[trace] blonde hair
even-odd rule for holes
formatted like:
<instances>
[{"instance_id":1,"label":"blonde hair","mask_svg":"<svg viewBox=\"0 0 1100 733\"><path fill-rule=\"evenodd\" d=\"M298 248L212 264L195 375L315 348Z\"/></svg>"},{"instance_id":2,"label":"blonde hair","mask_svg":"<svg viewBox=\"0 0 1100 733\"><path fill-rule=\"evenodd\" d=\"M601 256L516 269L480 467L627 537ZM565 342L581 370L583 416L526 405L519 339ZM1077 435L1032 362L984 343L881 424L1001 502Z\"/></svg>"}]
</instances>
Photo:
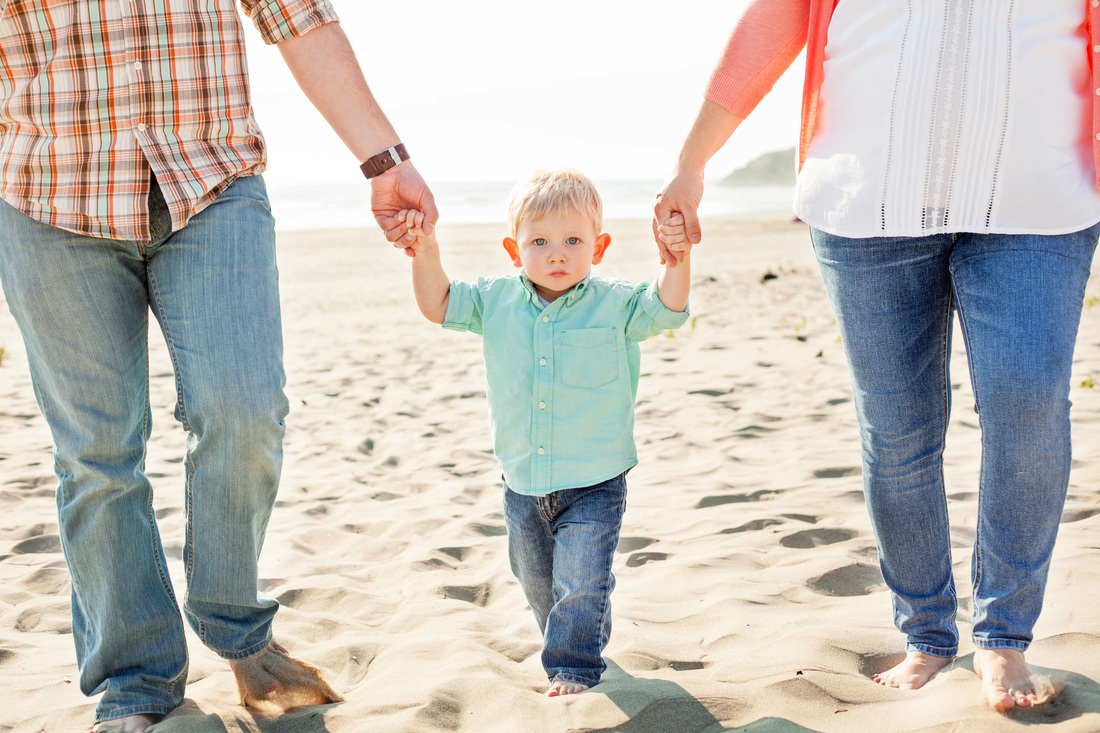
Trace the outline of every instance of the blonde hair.
<instances>
[{"instance_id":1,"label":"blonde hair","mask_svg":"<svg viewBox=\"0 0 1100 733\"><path fill-rule=\"evenodd\" d=\"M512 192L508 208L508 214L511 236L516 237L521 222L542 219L553 213L560 214L571 210L577 212L591 220L597 233L602 230L602 201L592 182L580 172L571 169L537 170L530 178L517 184Z\"/></svg>"}]
</instances>

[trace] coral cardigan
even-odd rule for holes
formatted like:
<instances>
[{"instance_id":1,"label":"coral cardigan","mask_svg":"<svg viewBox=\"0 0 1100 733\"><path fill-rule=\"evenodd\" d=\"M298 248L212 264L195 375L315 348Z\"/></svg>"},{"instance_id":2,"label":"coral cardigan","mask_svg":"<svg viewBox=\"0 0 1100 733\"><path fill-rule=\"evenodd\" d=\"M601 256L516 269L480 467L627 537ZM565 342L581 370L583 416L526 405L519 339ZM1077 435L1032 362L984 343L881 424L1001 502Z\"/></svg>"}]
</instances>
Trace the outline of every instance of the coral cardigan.
<instances>
[{"instance_id":1,"label":"coral cardigan","mask_svg":"<svg viewBox=\"0 0 1100 733\"><path fill-rule=\"evenodd\" d=\"M828 27L838 0L756 0L746 11L735 27L707 88L706 98L722 106L741 121L747 117L805 46L807 50L798 157L799 171L805 159L816 125ZM1092 121L1094 161L1100 188L1100 90L1097 86L1095 60L1100 53L1100 46L1094 36L1094 30L1100 23L1100 0L1081 0L1088 5L1085 21L1089 39L1088 58L1094 88Z\"/></svg>"}]
</instances>

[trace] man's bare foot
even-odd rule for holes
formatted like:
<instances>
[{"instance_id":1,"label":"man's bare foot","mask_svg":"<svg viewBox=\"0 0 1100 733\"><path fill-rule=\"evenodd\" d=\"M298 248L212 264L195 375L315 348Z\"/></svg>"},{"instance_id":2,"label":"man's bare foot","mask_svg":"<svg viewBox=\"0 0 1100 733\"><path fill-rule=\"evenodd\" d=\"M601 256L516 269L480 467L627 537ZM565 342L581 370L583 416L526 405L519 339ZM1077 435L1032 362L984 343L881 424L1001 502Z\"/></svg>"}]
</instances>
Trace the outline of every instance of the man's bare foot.
<instances>
[{"instance_id":1,"label":"man's bare foot","mask_svg":"<svg viewBox=\"0 0 1100 733\"><path fill-rule=\"evenodd\" d=\"M999 711L1006 711L1015 708L1024 708L1048 702L1055 694L1054 686L1044 681L1034 679L1026 663L1023 652L1012 649L976 649L973 664L975 673L981 678L983 691L990 706Z\"/></svg>"},{"instance_id":2,"label":"man's bare foot","mask_svg":"<svg viewBox=\"0 0 1100 733\"><path fill-rule=\"evenodd\" d=\"M549 697L568 695L579 693L589 689L588 686L572 681L560 679L556 679L552 681L546 695Z\"/></svg>"},{"instance_id":3,"label":"man's bare foot","mask_svg":"<svg viewBox=\"0 0 1100 733\"><path fill-rule=\"evenodd\" d=\"M873 681L887 687L910 690L922 687L934 674L951 661L953 657L939 657L915 651L908 652L904 660L890 669L872 676Z\"/></svg>"},{"instance_id":4,"label":"man's bare foot","mask_svg":"<svg viewBox=\"0 0 1100 733\"><path fill-rule=\"evenodd\" d=\"M144 733L149 727L163 719L164 715L141 714L103 721L93 726L87 733Z\"/></svg>"},{"instance_id":5,"label":"man's bare foot","mask_svg":"<svg viewBox=\"0 0 1100 733\"><path fill-rule=\"evenodd\" d=\"M344 698L335 692L326 682L317 668L289 656L285 648L273 641L258 655L238 660L230 660L230 665L236 677L242 705L268 713L281 713L297 707L343 702Z\"/></svg>"}]
</instances>

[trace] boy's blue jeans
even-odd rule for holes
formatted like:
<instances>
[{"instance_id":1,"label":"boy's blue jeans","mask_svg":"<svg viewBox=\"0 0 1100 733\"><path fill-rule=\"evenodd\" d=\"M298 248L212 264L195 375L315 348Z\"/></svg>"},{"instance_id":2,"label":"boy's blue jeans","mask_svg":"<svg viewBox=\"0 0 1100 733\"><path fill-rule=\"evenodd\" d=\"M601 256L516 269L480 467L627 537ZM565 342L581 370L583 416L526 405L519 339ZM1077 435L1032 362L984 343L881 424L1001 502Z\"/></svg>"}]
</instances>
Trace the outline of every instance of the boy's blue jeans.
<instances>
[{"instance_id":1,"label":"boy's blue jeans","mask_svg":"<svg viewBox=\"0 0 1100 733\"><path fill-rule=\"evenodd\" d=\"M978 648L1027 650L1041 608L1049 564L1068 485L1071 460L1069 402L1071 365L1086 283L1100 230L1099 226L1060 236L969 234L851 239L812 229L813 243L838 323L852 376L855 406L862 436L864 490L879 551L880 567L893 596L896 627L907 635L908 650L946 658L957 653L956 603L942 458L950 411L951 384L948 372L953 313L958 312L981 426L982 456L973 565L973 641Z\"/></svg>"},{"instance_id":2,"label":"boy's blue jeans","mask_svg":"<svg viewBox=\"0 0 1100 733\"><path fill-rule=\"evenodd\" d=\"M557 491L545 496L529 496L516 493L505 485L505 522L507 527L511 568L521 585L544 637L542 663L550 680L572 681L591 687L598 684L606 665L601 655L611 631L610 595L615 583L612 568L613 555L618 542L626 495L625 473L590 487Z\"/></svg>"},{"instance_id":3,"label":"boy's blue jeans","mask_svg":"<svg viewBox=\"0 0 1100 733\"><path fill-rule=\"evenodd\" d=\"M84 694L104 693L96 712L97 722L136 713L166 713L182 701L188 666L183 628L154 517L151 486L143 471L150 422L147 328L150 308L164 333L174 368L177 393L176 416L187 432L184 559L187 587L184 614L201 641L225 658L240 658L260 652L269 642L277 601L257 593L257 561L280 474L285 415L284 376L273 223L262 178L242 177L180 231L172 234L168 212L158 190L150 198L152 242L118 241L81 236L42 224L0 201L0 276L8 304L24 336L36 396L53 434L60 538L72 578L73 633Z\"/></svg>"}]
</instances>

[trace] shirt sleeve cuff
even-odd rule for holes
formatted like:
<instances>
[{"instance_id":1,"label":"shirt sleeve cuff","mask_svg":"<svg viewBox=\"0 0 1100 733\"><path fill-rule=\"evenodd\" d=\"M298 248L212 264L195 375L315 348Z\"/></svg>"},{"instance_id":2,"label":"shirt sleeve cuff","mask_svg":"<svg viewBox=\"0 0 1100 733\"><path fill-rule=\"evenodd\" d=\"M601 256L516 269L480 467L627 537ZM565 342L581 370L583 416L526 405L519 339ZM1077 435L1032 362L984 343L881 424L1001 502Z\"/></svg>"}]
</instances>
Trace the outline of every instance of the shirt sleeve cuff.
<instances>
[{"instance_id":1,"label":"shirt sleeve cuff","mask_svg":"<svg viewBox=\"0 0 1100 733\"><path fill-rule=\"evenodd\" d=\"M673 311L667 308L659 298L656 280L648 285L642 297L642 309L651 318L655 328L661 330L676 329L685 323L690 315L689 310L690 304L685 304L685 309L681 312Z\"/></svg>"},{"instance_id":2,"label":"shirt sleeve cuff","mask_svg":"<svg viewBox=\"0 0 1100 733\"><path fill-rule=\"evenodd\" d=\"M457 331L469 331L473 325L475 300L473 296L474 286L470 283L455 280L451 282L448 300L448 305L442 326L444 328Z\"/></svg>"},{"instance_id":3,"label":"shirt sleeve cuff","mask_svg":"<svg viewBox=\"0 0 1100 733\"><path fill-rule=\"evenodd\" d=\"M270 45L301 36L318 27L339 20L329 0L257 0L249 13L251 19L266 43Z\"/></svg>"}]
</instances>

